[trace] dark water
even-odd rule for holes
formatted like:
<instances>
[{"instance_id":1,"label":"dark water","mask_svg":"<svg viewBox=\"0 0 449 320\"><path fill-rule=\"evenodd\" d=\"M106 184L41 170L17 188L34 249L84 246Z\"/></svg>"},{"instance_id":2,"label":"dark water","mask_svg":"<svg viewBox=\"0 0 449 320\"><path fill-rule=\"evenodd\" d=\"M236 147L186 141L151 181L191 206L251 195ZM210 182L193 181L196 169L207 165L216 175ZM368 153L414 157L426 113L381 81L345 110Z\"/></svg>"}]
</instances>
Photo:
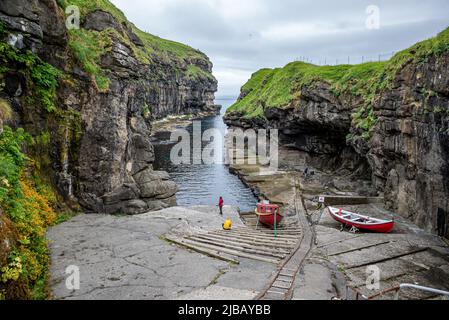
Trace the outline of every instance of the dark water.
<instances>
[{"instance_id":1,"label":"dark water","mask_svg":"<svg viewBox=\"0 0 449 320\"><path fill-rule=\"evenodd\" d=\"M182 206L201 205L217 205L219 197L223 196L226 205L238 206L243 211L250 211L254 210L257 200L250 190L241 182L237 176L231 174L226 166L221 164L207 165L203 164L199 165L176 165L171 162L170 157L170 153L174 144L170 142L170 133L162 133L155 136L159 141L154 143L156 158L154 166L156 170L163 170L169 172L171 177L178 185L180 190L177 195L178 205ZM203 132L208 129L215 128L224 134L227 129L222 117L227 109L234 101L232 100L217 100L216 103L223 105L222 115L202 120L201 128ZM192 125L186 129L192 134L193 129ZM220 145L222 148L222 143L217 141Z\"/></svg>"}]
</instances>

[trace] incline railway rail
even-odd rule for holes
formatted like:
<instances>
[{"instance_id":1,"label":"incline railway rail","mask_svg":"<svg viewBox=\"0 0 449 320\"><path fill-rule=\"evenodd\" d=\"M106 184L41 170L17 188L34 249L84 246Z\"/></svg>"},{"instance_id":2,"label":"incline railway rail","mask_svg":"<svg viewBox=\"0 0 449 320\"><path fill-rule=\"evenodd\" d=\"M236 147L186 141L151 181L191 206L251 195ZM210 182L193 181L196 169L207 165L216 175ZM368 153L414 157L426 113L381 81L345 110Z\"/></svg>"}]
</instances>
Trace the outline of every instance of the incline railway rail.
<instances>
[{"instance_id":1,"label":"incline railway rail","mask_svg":"<svg viewBox=\"0 0 449 320\"><path fill-rule=\"evenodd\" d=\"M298 218L298 227L300 226L302 232L300 237L294 250L289 257L282 262L276 273L270 280L268 286L255 298L258 300L290 300L293 295L294 284L297 276L305 260L313 245L313 232L306 217L303 202L297 195L297 187L295 182L295 201L294 206L297 218Z\"/></svg>"},{"instance_id":2,"label":"incline railway rail","mask_svg":"<svg viewBox=\"0 0 449 320\"><path fill-rule=\"evenodd\" d=\"M229 262L238 264L240 258L251 259L277 265L278 267L268 284L255 299L260 300L288 300L292 298L295 279L304 261L312 246L312 231L306 217L302 199L298 199L295 185L295 210L297 221L282 223L277 230L277 237L275 237L275 231L257 224L257 217L254 213L240 214L240 218L244 221L245 225L226 230L203 231L188 235L166 234L166 240L195 251Z\"/></svg>"},{"instance_id":3,"label":"incline railway rail","mask_svg":"<svg viewBox=\"0 0 449 320\"><path fill-rule=\"evenodd\" d=\"M281 228L276 239L272 230L260 228L257 230L246 226L233 228L232 230L218 230L196 233L192 235L180 236L170 234L166 235L166 239L179 245L186 247L195 251L209 255L219 259L234 263L239 263L239 258L251 259L274 264L279 264L283 260L287 258L295 248L297 241L301 233L300 229L293 227L289 227Z\"/></svg>"}]
</instances>

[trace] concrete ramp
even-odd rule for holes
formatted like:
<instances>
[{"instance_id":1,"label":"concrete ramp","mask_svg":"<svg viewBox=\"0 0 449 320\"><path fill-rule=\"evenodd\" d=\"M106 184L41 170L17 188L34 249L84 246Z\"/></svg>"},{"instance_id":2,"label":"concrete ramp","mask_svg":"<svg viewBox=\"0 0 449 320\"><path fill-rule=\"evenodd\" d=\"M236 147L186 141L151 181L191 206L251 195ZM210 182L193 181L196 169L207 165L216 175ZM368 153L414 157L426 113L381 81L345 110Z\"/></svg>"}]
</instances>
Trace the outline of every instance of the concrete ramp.
<instances>
[{"instance_id":1,"label":"concrete ramp","mask_svg":"<svg viewBox=\"0 0 449 320\"><path fill-rule=\"evenodd\" d=\"M302 231L299 227L291 226L280 226L275 238L274 231L259 225L258 229L245 226L239 225L231 230L217 230L197 233L183 236L170 233L164 236L167 240L195 251L209 255L219 259L234 263L239 263L239 258L245 258L274 264L278 264L289 256L294 250L301 238Z\"/></svg>"}]
</instances>

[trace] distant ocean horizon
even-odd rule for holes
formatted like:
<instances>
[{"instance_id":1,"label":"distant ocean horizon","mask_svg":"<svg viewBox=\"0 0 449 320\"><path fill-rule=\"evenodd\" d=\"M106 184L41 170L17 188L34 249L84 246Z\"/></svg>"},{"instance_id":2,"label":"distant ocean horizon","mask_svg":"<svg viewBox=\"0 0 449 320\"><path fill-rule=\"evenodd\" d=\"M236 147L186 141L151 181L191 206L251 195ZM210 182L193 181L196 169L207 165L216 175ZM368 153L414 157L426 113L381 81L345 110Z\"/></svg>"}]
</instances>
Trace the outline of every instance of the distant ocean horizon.
<instances>
[{"instance_id":1,"label":"distant ocean horizon","mask_svg":"<svg viewBox=\"0 0 449 320\"><path fill-rule=\"evenodd\" d=\"M216 101L227 101L231 100L236 101L238 98L238 96L220 96L215 98Z\"/></svg>"}]
</instances>

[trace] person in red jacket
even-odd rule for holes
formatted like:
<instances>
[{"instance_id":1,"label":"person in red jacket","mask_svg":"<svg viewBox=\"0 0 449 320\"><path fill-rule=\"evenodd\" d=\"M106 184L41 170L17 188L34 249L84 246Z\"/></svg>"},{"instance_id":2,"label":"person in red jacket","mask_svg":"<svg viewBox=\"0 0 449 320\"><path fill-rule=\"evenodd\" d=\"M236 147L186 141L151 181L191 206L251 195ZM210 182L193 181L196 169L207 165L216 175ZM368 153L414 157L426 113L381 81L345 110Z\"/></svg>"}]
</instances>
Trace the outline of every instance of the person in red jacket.
<instances>
[{"instance_id":1,"label":"person in red jacket","mask_svg":"<svg viewBox=\"0 0 449 320\"><path fill-rule=\"evenodd\" d=\"M222 214L223 216L223 211L222 211L224 204L224 202L223 197L220 197L218 206L219 206L221 216Z\"/></svg>"}]
</instances>

